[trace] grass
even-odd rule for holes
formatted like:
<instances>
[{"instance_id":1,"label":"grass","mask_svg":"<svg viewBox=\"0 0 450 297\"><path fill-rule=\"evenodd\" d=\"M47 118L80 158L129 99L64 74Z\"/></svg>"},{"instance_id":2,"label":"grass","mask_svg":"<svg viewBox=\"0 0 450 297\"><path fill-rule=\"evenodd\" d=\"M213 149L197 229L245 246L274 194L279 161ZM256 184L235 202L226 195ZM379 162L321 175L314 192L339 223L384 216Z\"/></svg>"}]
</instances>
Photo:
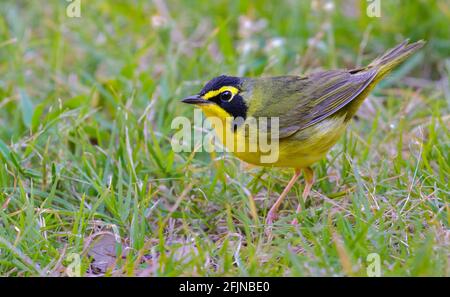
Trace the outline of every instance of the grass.
<instances>
[{"instance_id":1,"label":"grass","mask_svg":"<svg viewBox=\"0 0 450 297\"><path fill-rule=\"evenodd\" d=\"M381 1L382 18L370 18L365 15L366 1L334 1L334 8L327 10L322 1L287 1L280 4L270 1L137 1L82 2L80 19L66 17L67 1L51 1L43 5L37 1L1 1L0 13L0 276L65 275L74 271L82 275L223 276L365 276L371 263L367 258L370 253L379 254L383 276L449 276L449 171L450 33L448 29L450 6L443 1ZM352 67L365 64L405 38L427 40L427 46L383 82L364 104L346 134L325 159L315 165L316 181L311 197L298 217L301 223L297 228L290 225L303 188L302 179L292 190L273 229L274 237L270 242L264 234L264 218L269 208L292 174L290 170L252 168L244 170L239 160L229 154L175 153L170 146L172 118L182 115L192 118L192 109L179 103L180 98L198 91L205 81L222 73L248 76L298 74L336 67Z\"/></svg>"}]
</instances>

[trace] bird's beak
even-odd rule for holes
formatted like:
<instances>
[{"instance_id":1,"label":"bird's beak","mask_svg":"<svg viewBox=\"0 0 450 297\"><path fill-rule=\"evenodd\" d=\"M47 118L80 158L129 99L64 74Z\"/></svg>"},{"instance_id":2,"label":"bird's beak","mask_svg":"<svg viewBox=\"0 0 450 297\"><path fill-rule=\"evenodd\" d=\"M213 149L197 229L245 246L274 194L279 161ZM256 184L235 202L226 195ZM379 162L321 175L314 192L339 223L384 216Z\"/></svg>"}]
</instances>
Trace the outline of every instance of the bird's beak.
<instances>
[{"instance_id":1,"label":"bird's beak","mask_svg":"<svg viewBox=\"0 0 450 297\"><path fill-rule=\"evenodd\" d=\"M202 98L198 95L194 95L183 99L182 101L183 103L199 105L197 104L210 104L211 102Z\"/></svg>"}]
</instances>

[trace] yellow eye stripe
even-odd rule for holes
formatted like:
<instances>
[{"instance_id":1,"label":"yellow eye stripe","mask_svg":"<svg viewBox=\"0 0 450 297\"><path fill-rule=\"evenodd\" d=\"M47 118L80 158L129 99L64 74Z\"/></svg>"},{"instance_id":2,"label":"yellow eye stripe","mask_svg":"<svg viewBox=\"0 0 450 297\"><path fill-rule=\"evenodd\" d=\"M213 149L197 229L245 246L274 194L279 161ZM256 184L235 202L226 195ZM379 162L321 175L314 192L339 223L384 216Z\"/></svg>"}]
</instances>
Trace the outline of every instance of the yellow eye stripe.
<instances>
[{"instance_id":1,"label":"yellow eye stripe","mask_svg":"<svg viewBox=\"0 0 450 297\"><path fill-rule=\"evenodd\" d=\"M232 92L232 96L230 100L228 101L231 101L238 92L239 91L236 87L230 86L224 86L217 90L213 90L208 92L204 95L203 94L203 99L208 100L218 95L223 92L228 91Z\"/></svg>"}]
</instances>

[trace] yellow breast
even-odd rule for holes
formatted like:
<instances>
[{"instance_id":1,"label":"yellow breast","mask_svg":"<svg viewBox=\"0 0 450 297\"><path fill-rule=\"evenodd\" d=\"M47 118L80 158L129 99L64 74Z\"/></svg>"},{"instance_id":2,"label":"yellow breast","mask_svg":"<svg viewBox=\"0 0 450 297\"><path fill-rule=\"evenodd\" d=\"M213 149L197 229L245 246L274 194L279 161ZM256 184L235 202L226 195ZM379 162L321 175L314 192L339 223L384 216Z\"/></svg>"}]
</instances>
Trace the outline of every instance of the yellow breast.
<instances>
[{"instance_id":1,"label":"yellow breast","mask_svg":"<svg viewBox=\"0 0 450 297\"><path fill-rule=\"evenodd\" d=\"M264 133L255 137L249 137L243 128L238 128L235 132L232 127L233 118L228 115L223 109L213 105L205 105L202 109L212 124L219 139L226 148L240 159L248 163L261 166L272 167L280 167L303 168L309 166L323 158L344 132L347 124L344 120L345 114L328 118L312 126L298 132L286 138L279 139L274 143L264 147L263 144L267 144L267 140L260 137L268 137Z\"/></svg>"}]
</instances>

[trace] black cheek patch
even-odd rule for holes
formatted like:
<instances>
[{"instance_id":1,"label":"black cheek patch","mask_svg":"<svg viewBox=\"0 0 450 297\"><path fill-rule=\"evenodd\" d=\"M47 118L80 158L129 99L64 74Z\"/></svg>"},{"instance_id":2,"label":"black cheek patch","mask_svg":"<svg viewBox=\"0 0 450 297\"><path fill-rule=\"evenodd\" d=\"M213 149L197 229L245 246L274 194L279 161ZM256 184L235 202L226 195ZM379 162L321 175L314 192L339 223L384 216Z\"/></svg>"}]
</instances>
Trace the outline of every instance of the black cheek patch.
<instances>
[{"instance_id":1,"label":"black cheek patch","mask_svg":"<svg viewBox=\"0 0 450 297\"><path fill-rule=\"evenodd\" d=\"M240 117L241 117L246 120L247 114L247 109L248 109L245 103L240 95L235 95L235 97L229 102L221 102L219 105L226 111L235 118Z\"/></svg>"},{"instance_id":2,"label":"black cheek patch","mask_svg":"<svg viewBox=\"0 0 450 297\"><path fill-rule=\"evenodd\" d=\"M247 117L247 112L248 108L243 99L240 95L237 94L230 102L221 102L219 105L234 118L233 128L234 132L240 125L242 125Z\"/></svg>"}]
</instances>

